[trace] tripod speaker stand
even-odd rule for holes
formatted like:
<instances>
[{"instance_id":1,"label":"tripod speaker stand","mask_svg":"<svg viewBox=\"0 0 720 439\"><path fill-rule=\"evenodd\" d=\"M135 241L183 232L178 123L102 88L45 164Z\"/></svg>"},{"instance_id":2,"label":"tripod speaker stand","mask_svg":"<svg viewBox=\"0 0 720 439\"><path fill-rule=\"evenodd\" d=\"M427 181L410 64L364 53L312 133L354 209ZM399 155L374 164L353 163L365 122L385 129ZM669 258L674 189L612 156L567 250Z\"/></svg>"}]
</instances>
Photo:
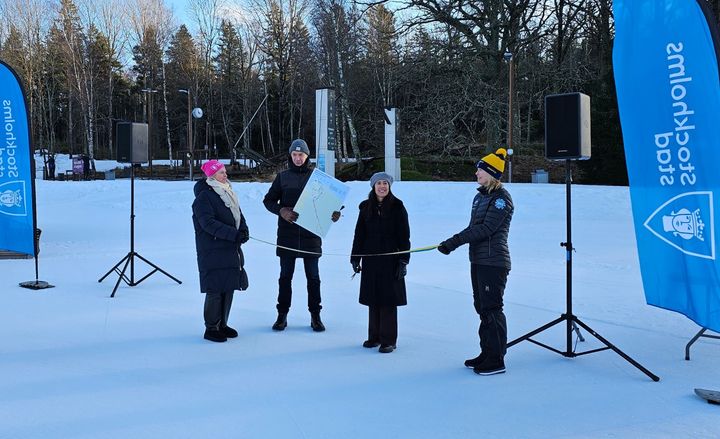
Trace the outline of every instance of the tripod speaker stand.
<instances>
[{"instance_id":1,"label":"tripod speaker stand","mask_svg":"<svg viewBox=\"0 0 720 439\"><path fill-rule=\"evenodd\" d=\"M566 250L566 312L556 319L508 343L507 348L526 340L564 356L571 358L610 349L655 381L659 381L660 378L652 373L597 333L573 314L572 307L572 255L573 249L571 236L571 189L572 177L569 159L565 160L566 196L566 242L560 243ZM532 339L532 337L554 326L565 322L566 344L566 350L562 351ZM575 324L584 329L605 345L605 347L578 353L574 351L572 344L572 334Z\"/></svg>"},{"instance_id":2,"label":"tripod speaker stand","mask_svg":"<svg viewBox=\"0 0 720 439\"><path fill-rule=\"evenodd\" d=\"M147 161L147 125L134 123L118 123L117 129L118 155L118 161L131 162L131 204L130 227L130 252L117 263L104 275L97 282L101 282L112 272L118 273L119 277L114 287L110 297L114 297L121 281L132 287L139 284L156 272L160 272L179 284L182 282L137 253L134 246L134 194L135 164ZM136 281L135 276L135 258L139 259L155 269ZM129 277L125 274L129 265L130 273ZM118 269L122 265L122 269Z\"/></svg>"}]
</instances>

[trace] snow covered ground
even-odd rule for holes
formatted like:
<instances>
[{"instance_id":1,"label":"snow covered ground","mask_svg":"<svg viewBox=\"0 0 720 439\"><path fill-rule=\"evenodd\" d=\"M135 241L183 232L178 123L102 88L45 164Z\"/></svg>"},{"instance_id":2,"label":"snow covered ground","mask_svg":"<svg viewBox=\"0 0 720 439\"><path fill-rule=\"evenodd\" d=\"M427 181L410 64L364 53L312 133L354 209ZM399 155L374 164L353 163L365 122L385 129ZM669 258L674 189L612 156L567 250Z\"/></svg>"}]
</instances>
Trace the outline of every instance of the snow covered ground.
<instances>
[{"instance_id":1,"label":"snow covered ground","mask_svg":"<svg viewBox=\"0 0 720 439\"><path fill-rule=\"evenodd\" d=\"M477 317L472 307L466 246L446 257L436 251L413 254L408 272L408 306L400 308L398 349L390 355L365 348L367 310L357 302L359 279L351 280L349 257L323 256L320 265L326 333L314 333L310 330L302 270L296 270L294 303L285 332L273 332L279 263L272 246L253 240L244 247L251 288L236 295L230 322L241 334L223 345L203 341L202 296L199 292L191 216L192 183L136 180L136 251L183 281L181 286L158 272L133 289L122 283L114 299L109 297L117 277L114 273L101 283L97 280L129 251L129 180L82 182L37 181L38 226L43 228L39 276L57 287L37 292L17 287L18 282L34 279L33 260L0 260L0 438L207 438L397 438L542 437L562 438L629 437L720 437L720 409L695 397L693 387L720 388L720 342L703 338L692 347L691 361L684 361L684 346L699 328L684 316L645 305L640 277L627 187L573 187L574 311L581 320L662 379L656 383L611 350L569 359L525 341L508 349L506 374L482 378L463 366L463 360L478 354ZM558 317L565 309L565 250L558 245L565 240L565 185L510 184L517 211L509 234L513 265L505 298L511 340ZM398 182L392 189L408 208L413 248L436 244L466 226L476 183ZM235 183L253 237L274 242L276 218L260 204L269 183ZM330 231L323 248L328 253L349 254L358 204L369 192L368 182L353 182L343 217ZM566 349L563 325L540 334L536 339L562 350ZM583 330L586 342L577 344L578 352L603 346ZM136 279L148 272L146 264L136 263Z\"/></svg>"}]
</instances>

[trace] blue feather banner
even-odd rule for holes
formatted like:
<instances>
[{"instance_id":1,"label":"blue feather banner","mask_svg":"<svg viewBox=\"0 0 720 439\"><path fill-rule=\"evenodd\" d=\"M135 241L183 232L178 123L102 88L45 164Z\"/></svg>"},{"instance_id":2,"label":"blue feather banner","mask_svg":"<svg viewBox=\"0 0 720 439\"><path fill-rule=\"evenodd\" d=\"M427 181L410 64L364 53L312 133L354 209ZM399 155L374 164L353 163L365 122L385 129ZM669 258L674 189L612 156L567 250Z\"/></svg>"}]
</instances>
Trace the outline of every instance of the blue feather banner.
<instances>
[{"instance_id":1,"label":"blue feather banner","mask_svg":"<svg viewBox=\"0 0 720 439\"><path fill-rule=\"evenodd\" d=\"M31 144L25 96L17 74L7 65L0 60L0 124L1 128L0 133L0 249L36 256L34 241L35 220L34 203L34 180L33 153Z\"/></svg>"},{"instance_id":2,"label":"blue feather banner","mask_svg":"<svg viewBox=\"0 0 720 439\"><path fill-rule=\"evenodd\" d=\"M714 214L719 202L720 168L720 80L718 74L717 29L704 1L694 0L614 0L616 35L613 54L613 63L629 180L635 230L644 290L648 304L682 313L701 326L716 331L720 331L720 270Z\"/></svg>"}]
</instances>

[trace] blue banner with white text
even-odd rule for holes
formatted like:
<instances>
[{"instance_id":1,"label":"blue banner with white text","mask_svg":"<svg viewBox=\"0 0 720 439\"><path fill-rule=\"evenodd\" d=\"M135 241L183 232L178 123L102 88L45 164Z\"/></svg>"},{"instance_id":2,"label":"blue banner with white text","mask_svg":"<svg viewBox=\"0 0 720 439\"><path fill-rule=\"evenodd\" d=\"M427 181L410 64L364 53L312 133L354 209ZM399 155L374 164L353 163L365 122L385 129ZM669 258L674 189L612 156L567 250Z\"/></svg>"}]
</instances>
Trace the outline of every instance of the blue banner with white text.
<instances>
[{"instance_id":1,"label":"blue banner with white text","mask_svg":"<svg viewBox=\"0 0 720 439\"><path fill-rule=\"evenodd\" d=\"M36 256L35 252L34 237L35 221L33 197L34 192L33 179L34 172L25 96L18 77L10 67L0 60L0 123L2 127L0 131L0 249Z\"/></svg>"},{"instance_id":2,"label":"blue banner with white text","mask_svg":"<svg viewBox=\"0 0 720 439\"><path fill-rule=\"evenodd\" d=\"M633 215L644 290L648 304L682 313L702 327L720 331L720 268L716 241L714 213L720 201L720 81L718 74L717 29L703 0L614 0L615 34L613 63L629 180Z\"/></svg>"}]
</instances>

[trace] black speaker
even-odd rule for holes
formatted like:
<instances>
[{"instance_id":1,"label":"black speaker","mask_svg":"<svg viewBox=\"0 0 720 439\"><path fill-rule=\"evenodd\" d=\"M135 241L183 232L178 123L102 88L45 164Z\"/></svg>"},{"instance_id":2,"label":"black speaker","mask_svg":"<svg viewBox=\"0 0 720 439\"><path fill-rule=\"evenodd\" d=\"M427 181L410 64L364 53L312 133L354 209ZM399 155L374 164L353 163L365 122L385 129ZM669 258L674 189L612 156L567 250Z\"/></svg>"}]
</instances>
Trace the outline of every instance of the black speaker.
<instances>
[{"instance_id":1,"label":"black speaker","mask_svg":"<svg viewBox=\"0 0 720 439\"><path fill-rule=\"evenodd\" d=\"M591 158L591 133L590 110L590 97L581 93L569 93L567 94L549 95L545 97L545 157L550 160L564 160L568 159L583 160Z\"/></svg>"},{"instance_id":2,"label":"black speaker","mask_svg":"<svg viewBox=\"0 0 720 439\"><path fill-rule=\"evenodd\" d=\"M116 161L123 163L144 163L148 162L148 125L143 123L119 122L116 126Z\"/></svg>"}]
</instances>

